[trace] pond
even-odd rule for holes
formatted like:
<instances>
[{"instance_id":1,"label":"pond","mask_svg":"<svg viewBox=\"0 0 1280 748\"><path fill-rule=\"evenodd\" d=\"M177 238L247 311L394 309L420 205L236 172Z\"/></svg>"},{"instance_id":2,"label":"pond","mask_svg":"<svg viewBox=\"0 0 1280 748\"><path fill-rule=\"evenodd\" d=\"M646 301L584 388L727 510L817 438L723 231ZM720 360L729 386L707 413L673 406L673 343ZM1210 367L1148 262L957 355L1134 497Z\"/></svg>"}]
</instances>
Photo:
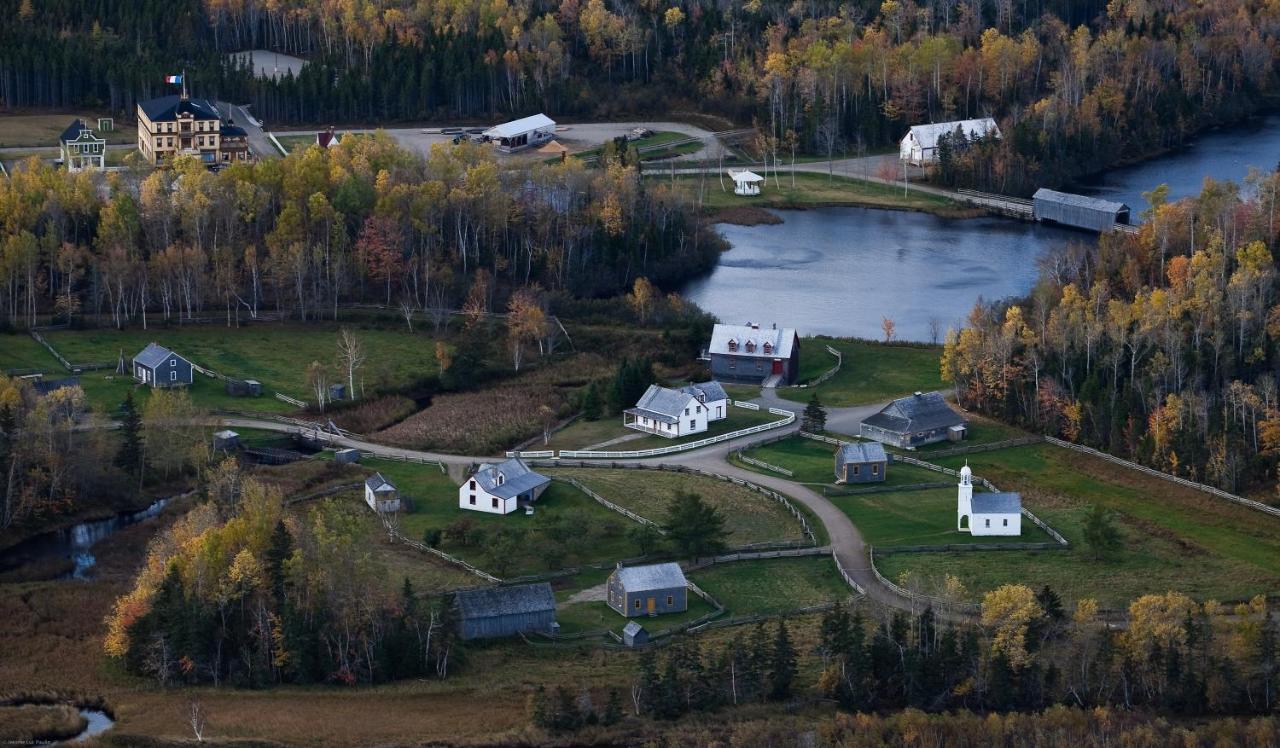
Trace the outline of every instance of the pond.
<instances>
[{"instance_id":1,"label":"pond","mask_svg":"<svg viewBox=\"0 0 1280 748\"><path fill-rule=\"evenodd\" d=\"M893 319L898 340L931 341L935 325L940 339L949 327L961 327L978 297L990 300L1025 294L1035 281L1038 257L1049 247L1071 241L1096 242L1094 235L1000 218L946 219L923 213L855 208L824 208L781 212L782 224L753 226L719 225L719 229L732 246L711 273L686 285L683 294L727 323L776 323L796 328L804 335L855 336L876 339L882 337L882 318Z\"/></svg>"}]
</instances>

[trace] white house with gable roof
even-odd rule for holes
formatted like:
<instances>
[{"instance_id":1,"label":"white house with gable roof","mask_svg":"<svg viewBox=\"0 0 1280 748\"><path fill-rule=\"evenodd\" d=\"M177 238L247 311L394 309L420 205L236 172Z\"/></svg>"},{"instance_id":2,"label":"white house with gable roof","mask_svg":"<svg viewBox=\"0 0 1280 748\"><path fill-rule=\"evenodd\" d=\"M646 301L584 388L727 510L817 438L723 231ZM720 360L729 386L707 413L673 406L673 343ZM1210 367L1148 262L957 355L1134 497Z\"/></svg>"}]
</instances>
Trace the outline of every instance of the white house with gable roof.
<instances>
[{"instance_id":1,"label":"white house with gable roof","mask_svg":"<svg viewBox=\"0 0 1280 748\"><path fill-rule=\"evenodd\" d=\"M912 126L900 142L900 160L916 166L923 166L937 162L938 156L937 150L939 139L944 135L955 134L957 129L962 130L968 140L988 137L1001 138L1001 132L993 118L983 118Z\"/></svg>"},{"instance_id":2,"label":"white house with gable roof","mask_svg":"<svg viewBox=\"0 0 1280 748\"><path fill-rule=\"evenodd\" d=\"M1019 536L1021 532L1021 496L1016 493L973 493L972 472L967 463L960 472L957 513L957 531L970 533L975 536Z\"/></svg>"},{"instance_id":3,"label":"white house with gable roof","mask_svg":"<svg viewBox=\"0 0 1280 748\"><path fill-rule=\"evenodd\" d=\"M517 510L521 501L531 503L537 500L550 482L549 478L531 470L524 462L517 458L512 458L496 464L482 464L477 471L459 487L459 508L468 510L506 515Z\"/></svg>"},{"instance_id":4,"label":"white house with gable roof","mask_svg":"<svg viewBox=\"0 0 1280 748\"><path fill-rule=\"evenodd\" d=\"M633 407L623 411L623 423L626 427L669 438L675 438L705 432L708 424L708 409L697 396L686 389L679 390L662 387L655 384L650 386Z\"/></svg>"}]
</instances>

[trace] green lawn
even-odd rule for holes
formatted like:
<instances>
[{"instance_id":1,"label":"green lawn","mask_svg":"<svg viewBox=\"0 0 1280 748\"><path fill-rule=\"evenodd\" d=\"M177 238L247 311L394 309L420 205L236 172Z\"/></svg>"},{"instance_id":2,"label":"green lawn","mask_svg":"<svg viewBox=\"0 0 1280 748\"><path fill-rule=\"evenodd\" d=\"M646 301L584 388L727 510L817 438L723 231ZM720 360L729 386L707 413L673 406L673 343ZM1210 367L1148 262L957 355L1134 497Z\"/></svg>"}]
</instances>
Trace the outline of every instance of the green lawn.
<instances>
[{"instance_id":1,"label":"green lawn","mask_svg":"<svg viewBox=\"0 0 1280 748\"><path fill-rule=\"evenodd\" d=\"M19 369L33 369L42 370L50 379L69 375L55 358L42 346L27 334L5 333L0 335L0 370Z\"/></svg>"},{"instance_id":2,"label":"green lawn","mask_svg":"<svg viewBox=\"0 0 1280 748\"><path fill-rule=\"evenodd\" d=\"M677 141L684 140L690 137L682 133L667 131L659 131L648 137L629 142L627 147L654 147ZM667 148L659 148L640 154L642 161L684 154L695 153L701 150L703 146L700 142L694 142ZM580 159L597 159L603 150L602 146L571 154Z\"/></svg>"},{"instance_id":3,"label":"green lawn","mask_svg":"<svg viewBox=\"0 0 1280 748\"><path fill-rule=\"evenodd\" d=\"M780 388L776 391L781 397L800 403L807 402L815 392L825 406L849 406L885 401L919 391L930 391L946 387L939 374L940 347L896 345L887 345L868 341L821 338L807 338L801 341L800 382L805 382L822 374L834 365L835 359L826 350L827 344L841 351L844 356L842 368L832 378L815 388Z\"/></svg>"},{"instance_id":4,"label":"green lawn","mask_svg":"<svg viewBox=\"0 0 1280 748\"><path fill-rule=\"evenodd\" d=\"M618 613L602 601L593 601L559 605L556 614L557 621L561 626L562 633L572 633L584 631L596 631L608 629L620 633L622 628L631 620ZM710 604L693 593L689 591L687 609L683 612L650 617L642 616L634 619L643 626L652 634L681 625L711 613L715 610Z\"/></svg>"},{"instance_id":5,"label":"green lawn","mask_svg":"<svg viewBox=\"0 0 1280 748\"><path fill-rule=\"evenodd\" d=\"M727 545L737 546L774 541L797 540L803 538L800 524L780 503L741 486L704 476L663 471L583 468L546 470L549 475L573 477L608 500L655 522L663 523L672 499L680 492L694 492L723 512L729 534Z\"/></svg>"},{"instance_id":6,"label":"green lawn","mask_svg":"<svg viewBox=\"0 0 1280 748\"><path fill-rule=\"evenodd\" d=\"M982 417L969 414L965 439L959 443L944 441L918 447L912 451L904 451L904 453L913 455L920 459L930 460L929 453L968 446L975 446L1031 436L1030 433L1014 426Z\"/></svg>"},{"instance_id":7,"label":"green lawn","mask_svg":"<svg viewBox=\"0 0 1280 748\"><path fill-rule=\"evenodd\" d=\"M720 564L690 573L691 580L723 605L729 616L782 613L795 608L849 599L853 592L839 575L832 558L828 556L752 560Z\"/></svg>"},{"instance_id":8,"label":"green lawn","mask_svg":"<svg viewBox=\"0 0 1280 748\"><path fill-rule=\"evenodd\" d=\"M796 173L793 188L791 174L779 174L776 182L772 175L761 187L761 194L757 196L739 196L733 193L733 183L725 177L725 189L721 189L719 176L710 173L704 179L698 176L676 177L696 197L700 183L703 187L702 203L704 208L712 210L748 206L763 208L788 208L826 206L860 206L901 208L935 212L945 212L957 208L953 202L935 195L914 191L904 195L900 188L839 176L829 178L825 175L806 173ZM664 177L660 167L647 173L656 179Z\"/></svg>"},{"instance_id":9,"label":"green lawn","mask_svg":"<svg viewBox=\"0 0 1280 748\"><path fill-rule=\"evenodd\" d=\"M826 485L834 485L834 457L837 446L797 436L791 437L746 451L746 456L794 471L792 480L802 483ZM951 480L944 475L904 463L898 463L887 466L885 481L877 484L861 484L841 487L850 489L880 485L904 485ZM742 462L744 468L771 475L780 474Z\"/></svg>"},{"instance_id":10,"label":"green lawn","mask_svg":"<svg viewBox=\"0 0 1280 748\"><path fill-rule=\"evenodd\" d=\"M590 421L580 417L568 426L552 435L550 442L545 446L539 444L531 449L537 450L546 449L584 449L618 437L639 433L622 425L622 416L613 416L603 415L598 420ZM611 449L630 449L630 442L624 442Z\"/></svg>"},{"instance_id":11,"label":"green lawn","mask_svg":"<svg viewBox=\"0 0 1280 748\"><path fill-rule=\"evenodd\" d=\"M765 423L778 421L786 417L770 413L767 409L752 410L729 405L727 418L710 422L707 431L675 439L647 434L636 440L629 441L607 449L626 451L652 449L697 441Z\"/></svg>"},{"instance_id":12,"label":"green lawn","mask_svg":"<svg viewBox=\"0 0 1280 748\"><path fill-rule=\"evenodd\" d=\"M232 329L211 325L143 330L63 330L46 333L47 340L72 363L115 362L122 350L127 360L152 341L173 349L195 363L228 376L262 381L264 395L257 398L239 398L226 395L222 383L197 374L192 393L197 402L207 407L272 412L288 412L296 409L271 395L277 391L306 401L311 395L306 388L305 369L311 361L320 361L330 367L333 381L339 381L336 348L338 326L323 322L305 325L261 324ZM408 383L438 367L431 336L399 330L355 329L367 353L363 377L366 389ZM113 407L132 384L130 377L113 377L109 371L86 374L81 380L92 403ZM0 366L10 367L8 356L0 356ZM15 360L27 359L22 353Z\"/></svg>"},{"instance_id":13,"label":"green lawn","mask_svg":"<svg viewBox=\"0 0 1280 748\"><path fill-rule=\"evenodd\" d=\"M851 519L867 542L877 546L1049 542L1053 541L1044 531L1028 521L1023 522L1021 536L977 536L955 530L957 493L955 488L933 489L828 497Z\"/></svg>"},{"instance_id":14,"label":"green lawn","mask_svg":"<svg viewBox=\"0 0 1280 748\"><path fill-rule=\"evenodd\" d=\"M436 467L367 457L361 463L370 471L379 471L396 485L402 494L412 500L413 510L401 517L401 531L408 537L421 540L428 530L444 528L462 519L470 520L483 536L470 546L445 538L439 548L497 576L508 577L539 573L582 564L608 562L639 555L639 550L627 537L626 532L634 522L602 506L571 486L558 481L552 483L537 502L535 516L527 516L522 510L502 516L458 508L458 486ZM499 560L492 546L495 533L507 527L523 534L512 550ZM559 541L551 536L557 532L547 524L567 520L571 529Z\"/></svg>"},{"instance_id":15,"label":"green lawn","mask_svg":"<svg viewBox=\"0 0 1280 748\"><path fill-rule=\"evenodd\" d=\"M59 114L7 114L0 118L0 147L35 147L48 146L57 149L60 135L76 118L83 118L97 135L109 144L136 143L137 129L135 124L118 117L114 121L115 129L111 131L98 131L97 127L99 114L90 112Z\"/></svg>"},{"instance_id":16,"label":"green lawn","mask_svg":"<svg viewBox=\"0 0 1280 748\"><path fill-rule=\"evenodd\" d=\"M1179 590L1199 599L1237 600L1261 593L1280 594L1280 519L1052 445L1042 444L966 456L975 473L990 479L1003 489L1020 491L1028 508L1060 532L1074 545L1069 552L1030 553L1017 551L940 554L897 554L876 559L881 572L893 579L908 570L931 585L948 572L962 579L975 597L1004 583L1021 582L1037 587L1047 583L1069 600L1093 596L1108 606L1121 607L1140 594ZM1115 511L1126 544L1112 560L1094 560L1084 543L1082 527L1087 507L1097 503ZM940 463L957 468L966 457L939 458Z\"/></svg>"}]
</instances>

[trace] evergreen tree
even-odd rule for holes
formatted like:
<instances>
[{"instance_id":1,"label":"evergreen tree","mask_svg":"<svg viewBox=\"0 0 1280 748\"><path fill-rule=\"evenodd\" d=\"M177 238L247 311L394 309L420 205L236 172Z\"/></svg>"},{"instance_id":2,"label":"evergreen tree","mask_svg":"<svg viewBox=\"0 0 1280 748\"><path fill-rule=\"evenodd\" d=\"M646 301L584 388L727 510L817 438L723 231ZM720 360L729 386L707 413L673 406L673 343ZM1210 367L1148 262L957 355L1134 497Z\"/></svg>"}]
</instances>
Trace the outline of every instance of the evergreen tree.
<instances>
[{"instance_id":1,"label":"evergreen tree","mask_svg":"<svg viewBox=\"0 0 1280 748\"><path fill-rule=\"evenodd\" d=\"M722 513L695 493L681 492L674 497L668 508L667 520L663 527L671 544L683 556L695 558L720 552L726 548L725 538L729 535L724 528L725 519Z\"/></svg>"},{"instance_id":2,"label":"evergreen tree","mask_svg":"<svg viewBox=\"0 0 1280 748\"><path fill-rule=\"evenodd\" d=\"M1095 561L1111 557L1122 546L1122 538L1119 530L1116 526L1111 512L1100 505L1092 505L1086 516L1083 532L1086 543L1091 550Z\"/></svg>"},{"instance_id":3,"label":"evergreen tree","mask_svg":"<svg viewBox=\"0 0 1280 748\"><path fill-rule=\"evenodd\" d=\"M600 720L603 725L608 726L618 723L623 717L623 708L621 694L617 688L611 688L609 694L605 709Z\"/></svg>"},{"instance_id":4,"label":"evergreen tree","mask_svg":"<svg viewBox=\"0 0 1280 748\"><path fill-rule=\"evenodd\" d=\"M288 560L293 554L294 548L292 538L284 522L280 519L273 530L266 555L266 568L268 580L277 611L282 611L285 605L287 580L285 567Z\"/></svg>"},{"instance_id":5,"label":"evergreen tree","mask_svg":"<svg viewBox=\"0 0 1280 748\"><path fill-rule=\"evenodd\" d=\"M596 381L592 381L587 387L584 392L581 405L582 415L585 420L592 421L598 420L602 414L603 404L599 392L599 388Z\"/></svg>"},{"instance_id":6,"label":"evergreen tree","mask_svg":"<svg viewBox=\"0 0 1280 748\"><path fill-rule=\"evenodd\" d=\"M652 710L659 686L659 679L657 673L656 657L652 649L648 649L641 654L639 662L639 675L638 680L639 702L638 711L642 713Z\"/></svg>"},{"instance_id":7,"label":"evergreen tree","mask_svg":"<svg viewBox=\"0 0 1280 748\"><path fill-rule=\"evenodd\" d=\"M780 700L790 697L797 668L796 653L790 640L786 625L784 620L779 620L770 663L769 682L769 693L771 699Z\"/></svg>"},{"instance_id":8,"label":"evergreen tree","mask_svg":"<svg viewBox=\"0 0 1280 748\"><path fill-rule=\"evenodd\" d=\"M141 415L135 404L131 389L129 390L121 407L121 443L115 459L116 465L130 475L141 477L143 462L142 421Z\"/></svg>"},{"instance_id":9,"label":"evergreen tree","mask_svg":"<svg viewBox=\"0 0 1280 748\"><path fill-rule=\"evenodd\" d=\"M804 409L801 419L801 430L817 434L825 431L827 418L827 411L820 401L815 391Z\"/></svg>"}]
</instances>

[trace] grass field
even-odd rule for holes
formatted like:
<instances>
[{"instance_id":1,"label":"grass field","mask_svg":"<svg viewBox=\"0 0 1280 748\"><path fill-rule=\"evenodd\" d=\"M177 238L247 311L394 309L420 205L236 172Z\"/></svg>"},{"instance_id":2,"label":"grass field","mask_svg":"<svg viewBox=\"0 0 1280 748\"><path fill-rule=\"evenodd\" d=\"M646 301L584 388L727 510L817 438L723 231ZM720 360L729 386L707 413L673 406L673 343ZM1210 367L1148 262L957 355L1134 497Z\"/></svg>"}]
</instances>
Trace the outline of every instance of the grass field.
<instances>
[{"instance_id":1,"label":"grass field","mask_svg":"<svg viewBox=\"0 0 1280 748\"><path fill-rule=\"evenodd\" d=\"M421 540L428 530L443 529L461 519L469 520L483 533L483 537L469 546L446 538L439 548L499 577L533 574L580 564L607 562L638 555L638 550L624 532L634 523L624 517L607 509L569 485L558 481L551 484L537 502L535 516L527 516L522 510L502 516L458 508L458 485L434 466L371 458L361 462L370 471L379 471L399 488L402 495L412 500L414 510L401 516L401 531L410 538ZM493 547L494 534L505 528L523 533L522 539L504 553ZM552 539L548 523L562 520L570 524L574 531L559 540ZM504 560L497 560L498 553L503 553Z\"/></svg>"},{"instance_id":2,"label":"grass field","mask_svg":"<svg viewBox=\"0 0 1280 748\"><path fill-rule=\"evenodd\" d=\"M602 601L591 601L574 603L558 606L556 615L563 634L587 631L612 630L620 634L622 629L630 620L615 611ZM651 634L675 627L706 615L715 610L708 602L689 591L687 611L663 615L651 618L643 616L634 619L648 630Z\"/></svg>"},{"instance_id":3,"label":"grass field","mask_svg":"<svg viewBox=\"0 0 1280 748\"><path fill-rule=\"evenodd\" d=\"M794 436L746 451L745 456L791 470L794 474L792 480L802 483L828 485L835 485L834 464L835 446L798 436ZM938 473L903 463L898 463L887 466L885 481L877 484L864 484L868 487L878 485L904 485L951 480ZM779 474L742 462L744 468L771 475ZM847 486L847 488L859 488L860 484Z\"/></svg>"},{"instance_id":4,"label":"grass field","mask_svg":"<svg viewBox=\"0 0 1280 748\"><path fill-rule=\"evenodd\" d=\"M310 145L315 144L315 138L316 136L314 132L305 133L287 134L275 133L276 138L285 149L292 153L296 151L304 149Z\"/></svg>"},{"instance_id":5,"label":"grass field","mask_svg":"<svg viewBox=\"0 0 1280 748\"><path fill-rule=\"evenodd\" d=\"M986 418L972 413L964 414L968 421L965 439L960 443L943 441L921 446L910 452L904 451L921 459L931 460L930 453L967 446L973 446L998 442L1030 436L1030 433L1014 426Z\"/></svg>"},{"instance_id":6,"label":"grass field","mask_svg":"<svg viewBox=\"0 0 1280 748\"><path fill-rule=\"evenodd\" d=\"M50 331L45 338L72 363L115 362L122 350L127 360L152 341L173 349L197 364L231 377L256 379L263 383L264 396L256 398L239 398L226 395L222 383L197 374L192 393L198 403L207 407L284 413L295 409L271 396L275 390L306 401L310 396L305 383L305 369L312 360L330 365L333 381L339 381L336 360L337 326L316 323L307 325L257 325L233 329L207 325L147 330ZM362 374L366 389L387 385L407 384L424 373L438 370L432 337L395 330L357 329L368 356ZM63 375L56 361L33 341L22 341L22 336L5 336L4 343L11 339L18 344L0 349L0 368L26 367L44 356L43 368L52 374ZM113 377L109 371L85 374L80 379L92 403L113 408L132 384L130 377Z\"/></svg>"},{"instance_id":7,"label":"grass field","mask_svg":"<svg viewBox=\"0 0 1280 748\"><path fill-rule=\"evenodd\" d=\"M754 560L720 564L690 573L690 579L725 607L729 616L782 613L797 608L848 599L853 592L840 577L833 560L827 556Z\"/></svg>"},{"instance_id":8,"label":"grass field","mask_svg":"<svg viewBox=\"0 0 1280 748\"><path fill-rule=\"evenodd\" d=\"M1049 584L1069 600L1095 596L1105 605L1119 607L1141 594L1178 589L1198 599L1239 600L1261 593L1280 593L1280 520L1180 486L1045 443L967 456L977 475L986 477L1005 490L1021 491L1025 505L1065 536L1074 546L1067 552L1034 553L1017 551L934 554L896 554L877 559L877 567L891 579L909 571L932 584L946 573L957 575L975 596L1007 582L1021 582L1035 586ZM1083 522L1089 505L1099 504L1113 510L1125 541L1123 549L1111 560L1094 560L1083 542ZM938 459L938 463L958 468L966 457Z\"/></svg>"},{"instance_id":9,"label":"grass field","mask_svg":"<svg viewBox=\"0 0 1280 748\"><path fill-rule=\"evenodd\" d=\"M747 206L762 208L787 208L829 206L860 206L917 210L929 212L944 212L957 210L957 206L946 198L914 191L904 196L900 188L838 176L829 179L825 174L796 173L793 189L791 174L780 174L776 184L773 176L761 186L761 194L757 196L739 196L733 193L733 184L726 178L724 191L717 176L709 174L703 183L702 206L710 210ZM699 190L700 176L676 177L696 199ZM651 172L653 179L662 179L661 168Z\"/></svg>"},{"instance_id":10,"label":"grass field","mask_svg":"<svg viewBox=\"0 0 1280 748\"><path fill-rule=\"evenodd\" d=\"M671 500L681 491L692 491L723 512L726 518L726 528L729 532L728 545L737 546L773 541L796 540L802 537L800 524L780 503L740 486L705 476L661 471L613 470L589 468L547 470L550 475L573 477L608 500L660 524L665 519Z\"/></svg>"},{"instance_id":11,"label":"grass field","mask_svg":"<svg viewBox=\"0 0 1280 748\"><path fill-rule=\"evenodd\" d=\"M629 142L627 147L655 147L670 143L687 139L687 135L681 133L669 131L659 131L648 137ZM698 152L703 148L702 143L695 142L666 148L660 148L641 154L641 160L648 160ZM579 159L591 159L598 158L604 147L597 147L571 154Z\"/></svg>"},{"instance_id":12,"label":"grass field","mask_svg":"<svg viewBox=\"0 0 1280 748\"><path fill-rule=\"evenodd\" d=\"M827 344L841 351L844 356L842 367L832 378L815 388L780 388L776 391L781 397L797 402L807 402L815 392L825 406L850 406L884 401L919 391L936 390L945 386L939 375L940 347L888 345L868 341L821 338L807 338L801 341L800 383L820 376L834 365L835 359L826 350Z\"/></svg>"},{"instance_id":13,"label":"grass field","mask_svg":"<svg viewBox=\"0 0 1280 748\"><path fill-rule=\"evenodd\" d=\"M919 490L829 497L852 520L866 541L876 546L1051 542L1051 538L1042 529L1027 521L1023 521L1021 536L1004 536L984 537L956 531L956 512L957 490L953 488Z\"/></svg>"},{"instance_id":14,"label":"grass field","mask_svg":"<svg viewBox=\"0 0 1280 748\"><path fill-rule=\"evenodd\" d=\"M604 416L596 421L587 421L581 418L553 435L546 449L584 449L620 437L633 435L639 437L601 448L614 451L626 451L652 449L695 441L782 419L766 410L757 411L729 406L727 418L710 422L705 432L677 438L668 438L631 429L622 424L622 416Z\"/></svg>"},{"instance_id":15,"label":"grass field","mask_svg":"<svg viewBox=\"0 0 1280 748\"><path fill-rule=\"evenodd\" d=\"M136 141L137 133L136 125L117 119L115 122L116 130L108 132L96 131L98 114L86 112L77 113L55 114L6 115L0 118L0 147L58 147L58 137L76 117L82 118L102 137L110 144L132 143Z\"/></svg>"}]
</instances>

